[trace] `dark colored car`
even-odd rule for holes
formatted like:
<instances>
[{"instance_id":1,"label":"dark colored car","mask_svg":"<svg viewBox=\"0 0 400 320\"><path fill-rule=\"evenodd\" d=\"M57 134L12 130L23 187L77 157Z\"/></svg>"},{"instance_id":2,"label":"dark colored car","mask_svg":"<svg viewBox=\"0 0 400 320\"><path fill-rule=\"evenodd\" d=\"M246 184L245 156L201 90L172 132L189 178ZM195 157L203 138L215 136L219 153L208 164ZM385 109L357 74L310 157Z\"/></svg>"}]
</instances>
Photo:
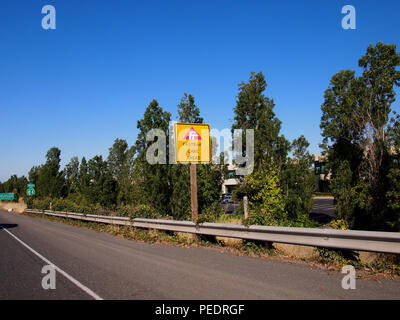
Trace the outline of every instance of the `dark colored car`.
<instances>
[{"instance_id":1,"label":"dark colored car","mask_svg":"<svg viewBox=\"0 0 400 320\"><path fill-rule=\"evenodd\" d=\"M232 198L232 194L227 193L222 195L222 199L221 203L224 204L230 203L234 203L233 199Z\"/></svg>"}]
</instances>

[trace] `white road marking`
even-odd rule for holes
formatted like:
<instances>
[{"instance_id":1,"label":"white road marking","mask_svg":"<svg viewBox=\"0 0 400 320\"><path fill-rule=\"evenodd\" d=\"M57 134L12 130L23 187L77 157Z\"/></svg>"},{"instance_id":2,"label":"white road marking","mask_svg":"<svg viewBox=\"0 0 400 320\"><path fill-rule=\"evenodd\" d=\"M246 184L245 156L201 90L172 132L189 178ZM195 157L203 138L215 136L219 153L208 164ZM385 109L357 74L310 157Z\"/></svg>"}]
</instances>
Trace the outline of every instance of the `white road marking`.
<instances>
[{"instance_id":1,"label":"white road marking","mask_svg":"<svg viewBox=\"0 0 400 320\"><path fill-rule=\"evenodd\" d=\"M26 244L12 233L4 228L0 225L0 228L7 232L9 234L16 240L33 253L38 257L49 265L50 265L57 271L86 293L90 296L96 300L104 300L100 296L74 278L64 271L47 259Z\"/></svg>"}]
</instances>

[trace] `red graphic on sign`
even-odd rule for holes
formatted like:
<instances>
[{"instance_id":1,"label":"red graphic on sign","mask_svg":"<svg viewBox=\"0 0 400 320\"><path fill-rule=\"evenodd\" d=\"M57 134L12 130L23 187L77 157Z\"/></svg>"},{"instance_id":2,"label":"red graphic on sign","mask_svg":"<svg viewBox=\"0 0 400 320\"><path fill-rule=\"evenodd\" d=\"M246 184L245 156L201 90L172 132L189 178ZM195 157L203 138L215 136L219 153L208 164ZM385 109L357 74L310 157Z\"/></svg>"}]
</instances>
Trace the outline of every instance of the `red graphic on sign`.
<instances>
[{"instance_id":1,"label":"red graphic on sign","mask_svg":"<svg viewBox=\"0 0 400 320\"><path fill-rule=\"evenodd\" d=\"M201 136L193 129L193 126L188 132L185 137L184 140L202 140Z\"/></svg>"}]
</instances>

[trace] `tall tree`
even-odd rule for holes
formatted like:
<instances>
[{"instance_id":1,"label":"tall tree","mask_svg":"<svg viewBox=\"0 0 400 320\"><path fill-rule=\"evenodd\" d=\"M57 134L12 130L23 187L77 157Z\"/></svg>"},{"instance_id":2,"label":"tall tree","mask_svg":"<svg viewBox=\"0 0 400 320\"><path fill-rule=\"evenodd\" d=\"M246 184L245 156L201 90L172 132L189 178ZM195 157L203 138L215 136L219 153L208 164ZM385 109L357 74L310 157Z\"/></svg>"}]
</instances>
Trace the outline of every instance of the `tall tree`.
<instances>
[{"instance_id":1,"label":"tall tree","mask_svg":"<svg viewBox=\"0 0 400 320\"><path fill-rule=\"evenodd\" d=\"M49 149L46 155L46 163L40 168L37 184L37 192L40 197L47 196L51 197L56 198L64 196L66 192L64 176L63 172L60 172L61 150L56 147L51 147L53 148Z\"/></svg>"},{"instance_id":2,"label":"tall tree","mask_svg":"<svg viewBox=\"0 0 400 320\"><path fill-rule=\"evenodd\" d=\"M234 110L235 115L232 130L237 129L254 129L254 159L255 169L259 169L266 163L273 163L279 171L285 160L289 147L289 142L281 135L279 135L281 127L281 121L275 115L273 111L275 105L274 100L267 97L263 93L267 87L267 83L264 76L261 72L257 73L251 72L248 84L243 82L239 84L239 92Z\"/></svg>"},{"instance_id":3,"label":"tall tree","mask_svg":"<svg viewBox=\"0 0 400 320\"><path fill-rule=\"evenodd\" d=\"M308 218L307 214L311 211L313 204L313 196L315 188L315 175L311 167L313 162L313 158L308 151L309 143L303 135L293 141L290 148L291 149L292 157L287 159L283 170L281 171L280 180L283 193L286 196L284 200L285 204L285 210L290 221L305 223Z\"/></svg>"},{"instance_id":4,"label":"tall tree","mask_svg":"<svg viewBox=\"0 0 400 320\"><path fill-rule=\"evenodd\" d=\"M88 161L88 165L89 187L85 190L87 190L89 199L92 204L100 204L102 207L109 208L116 204L118 191L116 182L108 168L107 162L103 160L102 155L97 155Z\"/></svg>"},{"instance_id":5,"label":"tall tree","mask_svg":"<svg viewBox=\"0 0 400 320\"><path fill-rule=\"evenodd\" d=\"M114 142L113 146L109 150L109 154L107 160L108 165L111 172L114 178L119 182L121 181L123 176L127 174L126 170L128 150L128 145L126 141L122 139L117 138Z\"/></svg>"},{"instance_id":6,"label":"tall tree","mask_svg":"<svg viewBox=\"0 0 400 320\"><path fill-rule=\"evenodd\" d=\"M400 86L400 71L396 70L400 63L400 54L396 52L396 45L386 45L379 41L376 46L369 45L366 54L359 61L359 66L364 68L363 74L360 78L363 85L362 108L359 119L364 126L364 131L363 148L365 151L365 155L363 163L363 177L370 183L380 187L383 178L388 172L382 171L387 152L387 144L386 129L391 111L391 105L395 100L395 95L394 86Z\"/></svg>"},{"instance_id":7,"label":"tall tree","mask_svg":"<svg viewBox=\"0 0 400 320\"><path fill-rule=\"evenodd\" d=\"M79 177L79 161L78 157L74 156L76 157L72 157L70 161L66 166L64 172L65 170L65 175L66 181L69 187L69 193L75 193L78 191Z\"/></svg>"},{"instance_id":8,"label":"tall tree","mask_svg":"<svg viewBox=\"0 0 400 320\"><path fill-rule=\"evenodd\" d=\"M88 186L89 186L90 180L88 170L88 166L87 161L85 157L84 156L81 160L80 166L79 169L79 186L81 190L81 192L85 192L84 191L83 189Z\"/></svg>"},{"instance_id":9,"label":"tall tree","mask_svg":"<svg viewBox=\"0 0 400 320\"><path fill-rule=\"evenodd\" d=\"M199 107L195 104L195 100L193 96L190 94L184 93L184 97L181 100L180 104L178 105L178 109L179 119L181 122L190 123L203 123L203 119L200 115L200 111Z\"/></svg>"},{"instance_id":10,"label":"tall tree","mask_svg":"<svg viewBox=\"0 0 400 320\"><path fill-rule=\"evenodd\" d=\"M9 179L2 184L2 188L4 192L9 193L14 193L14 201L16 202L20 199L18 198L22 198L26 199L26 193L28 180L25 176L19 177L16 175L12 175Z\"/></svg>"},{"instance_id":11,"label":"tall tree","mask_svg":"<svg viewBox=\"0 0 400 320\"><path fill-rule=\"evenodd\" d=\"M219 201L220 197L223 179L223 165L205 164L196 164L198 195L198 208L200 213L205 212L207 208L211 206L217 201ZM177 218L182 219L189 219L191 215L190 178L189 165L172 165L171 169L172 185L171 205L172 211ZM200 115L200 108L196 105L194 97L190 94L185 93L177 107L180 122L189 123L203 123L203 119Z\"/></svg>"},{"instance_id":12,"label":"tall tree","mask_svg":"<svg viewBox=\"0 0 400 320\"><path fill-rule=\"evenodd\" d=\"M131 187L132 181L130 177L132 161L132 148L130 149L127 142L122 139L115 139L113 146L109 150L109 154L107 160L108 165L111 173L116 180L119 186L118 203L122 204L126 204L131 201L130 195L131 191Z\"/></svg>"},{"instance_id":13,"label":"tall tree","mask_svg":"<svg viewBox=\"0 0 400 320\"><path fill-rule=\"evenodd\" d=\"M169 183L169 167L164 164L149 164L146 159L146 153L149 147L153 142L146 140L147 133L153 129L159 129L168 135L169 123L171 116L169 112L163 111L156 100L152 100L146 110L143 119L139 120L137 124L139 131L134 150L135 150L134 170L136 178L135 185L140 189L141 193L140 203L152 206L158 213L165 215L170 213L169 201L171 192L171 187Z\"/></svg>"},{"instance_id":14,"label":"tall tree","mask_svg":"<svg viewBox=\"0 0 400 320\"><path fill-rule=\"evenodd\" d=\"M322 106L323 115L321 119L321 126L332 172L332 190L338 202L338 207L352 224L355 228L387 230L393 228L393 211L386 205L387 190L394 176L388 174L393 163L391 154L392 144L388 138L388 122L391 112L391 105L395 100L394 86L400 86L400 71L395 70L400 64L400 56L396 51L396 45L386 45L380 42L375 46L369 45L366 54L359 61L359 66L364 69L360 77L356 79L354 71L341 71L332 78L331 85L325 93L325 100ZM354 203L350 203L343 190L349 194L357 192L359 196L354 198ZM351 179L343 176L351 174Z\"/></svg>"},{"instance_id":15,"label":"tall tree","mask_svg":"<svg viewBox=\"0 0 400 320\"><path fill-rule=\"evenodd\" d=\"M324 102L321 107L323 114L321 118L321 125L323 140L323 146L328 152L329 164L334 174L343 161L348 161L352 174L352 178L349 182L353 184L357 182L359 173L359 167L363 152L360 143L362 136L363 125L357 120L361 112L361 104L362 89L361 82L355 76L355 72L350 70L344 70L334 75L331 79L329 88L325 91L324 98Z\"/></svg>"}]
</instances>

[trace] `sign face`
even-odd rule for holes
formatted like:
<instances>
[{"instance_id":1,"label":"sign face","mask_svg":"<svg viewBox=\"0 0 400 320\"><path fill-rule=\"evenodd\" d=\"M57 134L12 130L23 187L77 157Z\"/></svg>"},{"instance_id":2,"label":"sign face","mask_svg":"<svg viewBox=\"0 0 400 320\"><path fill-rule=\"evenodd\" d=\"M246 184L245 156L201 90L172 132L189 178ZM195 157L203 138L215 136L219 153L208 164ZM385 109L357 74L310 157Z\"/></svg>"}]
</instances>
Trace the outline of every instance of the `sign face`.
<instances>
[{"instance_id":1,"label":"sign face","mask_svg":"<svg viewBox=\"0 0 400 320\"><path fill-rule=\"evenodd\" d=\"M0 200L14 200L14 193L0 193Z\"/></svg>"},{"instance_id":2,"label":"sign face","mask_svg":"<svg viewBox=\"0 0 400 320\"><path fill-rule=\"evenodd\" d=\"M176 161L179 163L207 163L211 162L211 150L210 127L208 124L201 124L179 123L175 123L175 139Z\"/></svg>"},{"instance_id":3,"label":"sign face","mask_svg":"<svg viewBox=\"0 0 400 320\"><path fill-rule=\"evenodd\" d=\"M27 193L26 191L27 196L31 196L35 195L35 184L30 184L26 185L28 186Z\"/></svg>"}]
</instances>

